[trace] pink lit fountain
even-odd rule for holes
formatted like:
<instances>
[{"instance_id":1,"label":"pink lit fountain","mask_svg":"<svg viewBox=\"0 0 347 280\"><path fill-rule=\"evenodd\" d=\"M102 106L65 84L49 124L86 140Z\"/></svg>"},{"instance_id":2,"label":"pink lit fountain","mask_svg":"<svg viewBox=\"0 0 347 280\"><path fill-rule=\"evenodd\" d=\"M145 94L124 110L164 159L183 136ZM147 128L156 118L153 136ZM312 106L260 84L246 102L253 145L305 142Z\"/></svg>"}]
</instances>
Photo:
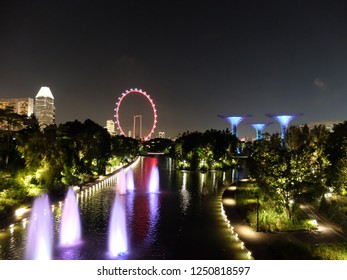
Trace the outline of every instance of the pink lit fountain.
<instances>
[{"instance_id":1,"label":"pink lit fountain","mask_svg":"<svg viewBox=\"0 0 347 280\"><path fill-rule=\"evenodd\" d=\"M34 260L48 260L52 259L53 243L53 220L50 206L48 196L49 195L45 194L35 199L29 222L29 226L27 234L27 240L25 252L25 259Z\"/></svg>"},{"instance_id":2,"label":"pink lit fountain","mask_svg":"<svg viewBox=\"0 0 347 280\"><path fill-rule=\"evenodd\" d=\"M73 188L69 188L64 202L61 219L60 230L60 246L71 246L79 244L81 241L81 225L79 209L75 193Z\"/></svg>"},{"instance_id":3,"label":"pink lit fountain","mask_svg":"<svg viewBox=\"0 0 347 280\"><path fill-rule=\"evenodd\" d=\"M127 238L126 223L125 206L122 200L124 197L117 194L116 195L112 209L111 215L109 223L108 242L108 251L112 259L113 258L125 255L128 249Z\"/></svg>"}]
</instances>

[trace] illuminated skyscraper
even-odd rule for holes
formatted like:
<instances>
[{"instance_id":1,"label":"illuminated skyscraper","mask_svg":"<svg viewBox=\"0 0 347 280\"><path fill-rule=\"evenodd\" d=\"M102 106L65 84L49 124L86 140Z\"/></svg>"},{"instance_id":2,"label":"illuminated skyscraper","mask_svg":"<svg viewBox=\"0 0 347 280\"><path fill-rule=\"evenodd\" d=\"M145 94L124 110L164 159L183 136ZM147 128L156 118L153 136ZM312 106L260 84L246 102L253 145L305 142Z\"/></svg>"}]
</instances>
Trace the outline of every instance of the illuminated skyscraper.
<instances>
[{"instance_id":1,"label":"illuminated skyscraper","mask_svg":"<svg viewBox=\"0 0 347 280\"><path fill-rule=\"evenodd\" d=\"M267 116L272 118L279 122L281 126L281 138L284 139L286 139L285 138L289 123L295 118L304 114L286 115L277 115L267 114Z\"/></svg>"},{"instance_id":2,"label":"illuminated skyscraper","mask_svg":"<svg viewBox=\"0 0 347 280\"><path fill-rule=\"evenodd\" d=\"M49 87L41 87L41 88L35 98L35 107L34 111L35 115L38 120L41 129L45 128L45 127L55 123L55 113L54 98L51 91Z\"/></svg>"},{"instance_id":3,"label":"illuminated skyscraper","mask_svg":"<svg viewBox=\"0 0 347 280\"><path fill-rule=\"evenodd\" d=\"M106 123L106 128L109 133L109 134L114 135L116 135L115 122L112 120L107 120Z\"/></svg>"},{"instance_id":4,"label":"illuminated skyscraper","mask_svg":"<svg viewBox=\"0 0 347 280\"><path fill-rule=\"evenodd\" d=\"M262 133L265 127L271 124L273 124L273 122L269 122L271 123L250 123L250 124L256 131L256 140L258 140L262 139Z\"/></svg>"},{"instance_id":5,"label":"illuminated skyscraper","mask_svg":"<svg viewBox=\"0 0 347 280\"><path fill-rule=\"evenodd\" d=\"M242 121L246 118L250 117L252 115L237 116L219 115L218 115L219 117L224 119L228 121L230 123L231 127L232 136L233 135L238 136L237 129L237 127L241 121Z\"/></svg>"}]
</instances>

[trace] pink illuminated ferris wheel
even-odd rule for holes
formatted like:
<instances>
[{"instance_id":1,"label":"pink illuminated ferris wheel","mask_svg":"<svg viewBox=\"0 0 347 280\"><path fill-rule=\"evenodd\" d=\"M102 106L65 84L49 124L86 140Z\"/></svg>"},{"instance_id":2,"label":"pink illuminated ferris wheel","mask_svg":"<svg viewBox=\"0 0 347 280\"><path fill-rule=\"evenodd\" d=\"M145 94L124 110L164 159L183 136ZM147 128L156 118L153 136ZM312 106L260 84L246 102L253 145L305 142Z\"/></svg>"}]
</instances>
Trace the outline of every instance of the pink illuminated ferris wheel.
<instances>
[{"instance_id":1,"label":"pink illuminated ferris wheel","mask_svg":"<svg viewBox=\"0 0 347 280\"><path fill-rule=\"evenodd\" d=\"M146 141L146 140L151 139L150 138L154 131L156 127L157 121L157 111L154 103L149 94L148 94L144 91L140 89L135 88L135 89L126 90L119 98L118 96L118 102L116 102L115 113L115 119L117 127L121 135L126 136L126 135L122 127L120 120L120 107L122 103L126 98L128 96L131 94L136 94L144 96L145 98L149 103L151 107L153 115L153 121L151 125L151 127L148 134L146 134L143 138L142 133L142 115L134 115L134 121L132 134L135 139L136 134L135 129L136 131L136 121L138 120L140 121L139 130L139 138Z\"/></svg>"}]
</instances>

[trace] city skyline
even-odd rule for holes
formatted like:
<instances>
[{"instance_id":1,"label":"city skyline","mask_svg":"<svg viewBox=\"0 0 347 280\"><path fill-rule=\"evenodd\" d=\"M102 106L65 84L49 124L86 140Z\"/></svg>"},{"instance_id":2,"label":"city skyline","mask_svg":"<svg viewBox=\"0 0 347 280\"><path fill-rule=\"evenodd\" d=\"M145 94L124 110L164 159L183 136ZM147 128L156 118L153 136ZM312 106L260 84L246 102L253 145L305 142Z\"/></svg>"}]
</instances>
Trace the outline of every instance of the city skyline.
<instances>
[{"instance_id":1,"label":"city skyline","mask_svg":"<svg viewBox=\"0 0 347 280\"><path fill-rule=\"evenodd\" d=\"M287 3L246 1L178 1L172 2L139 0L122 3L114 3L110 1L59 1L59 3L8 1L1 2L0 34L3 40L0 46L0 98L34 97L42 86L50 87L55 97L56 117L57 124L69 121L91 119L104 127L108 119L113 119L115 105L122 92L131 88L141 88L151 95L158 111L158 122L156 131L166 131L166 135L173 138L184 131L204 131L208 129L226 129L231 127L223 120L218 118L218 114L235 115L251 114L250 122L270 122L266 114L304 114L293 121L292 125L312 122L329 121L342 121L346 119L344 105L347 101L346 88L347 36L346 4L340 1L315 1L313 5L307 1L291 1ZM240 138L255 135L254 129L245 122L241 122L238 130ZM280 128L276 123L264 130L280 132Z\"/></svg>"}]
</instances>

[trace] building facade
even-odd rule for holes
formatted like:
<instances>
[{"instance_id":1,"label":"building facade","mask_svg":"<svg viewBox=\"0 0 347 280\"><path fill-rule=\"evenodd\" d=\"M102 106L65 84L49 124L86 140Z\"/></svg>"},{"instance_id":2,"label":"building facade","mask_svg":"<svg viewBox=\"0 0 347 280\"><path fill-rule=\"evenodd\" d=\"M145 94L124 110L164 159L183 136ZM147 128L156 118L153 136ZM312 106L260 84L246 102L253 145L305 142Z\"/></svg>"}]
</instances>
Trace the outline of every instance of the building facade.
<instances>
[{"instance_id":1,"label":"building facade","mask_svg":"<svg viewBox=\"0 0 347 280\"><path fill-rule=\"evenodd\" d=\"M13 112L21 115L25 115L29 117L34 113L34 99L32 98L26 97L28 98L0 98L0 109L5 109L9 107L13 108Z\"/></svg>"},{"instance_id":2,"label":"building facade","mask_svg":"<svg viewBox=\"0 0 347 280\"><path fill-rule=\"evenodd\" d=\"M51 125L55 123L55 113L54 98L52 93L49 87L41 87L35 98L35 104L34 113L39 123L41 129L45 128L47 126Z\"/></svg>"},{"instance_id":3,"label":"building facade","mask_svg":"<svg viewBox=\"0 0 347 280\"><path fill-rule=\"evenodd\" d=\"M26 97L28 98L0 98L0 109L9 109L14 113L25 116L30 117L34 112L34 99L32 98ZM0 122L0 129L3 130L9 130L9 129L17 131L23 128L23 123L20 122L16 123L8 123L7 119L2 119Z\"/></svg>"},{"instance_id":4,"label":"building facade","mask_svg":"<svg viewBox=\"0 0 347 280\"><path fill-rule=\"evenodd\" d=\"M112 120L107 120L106 123L106 128L110 135L116 135L115 122Z\"/></svg>"}]
</instances>

